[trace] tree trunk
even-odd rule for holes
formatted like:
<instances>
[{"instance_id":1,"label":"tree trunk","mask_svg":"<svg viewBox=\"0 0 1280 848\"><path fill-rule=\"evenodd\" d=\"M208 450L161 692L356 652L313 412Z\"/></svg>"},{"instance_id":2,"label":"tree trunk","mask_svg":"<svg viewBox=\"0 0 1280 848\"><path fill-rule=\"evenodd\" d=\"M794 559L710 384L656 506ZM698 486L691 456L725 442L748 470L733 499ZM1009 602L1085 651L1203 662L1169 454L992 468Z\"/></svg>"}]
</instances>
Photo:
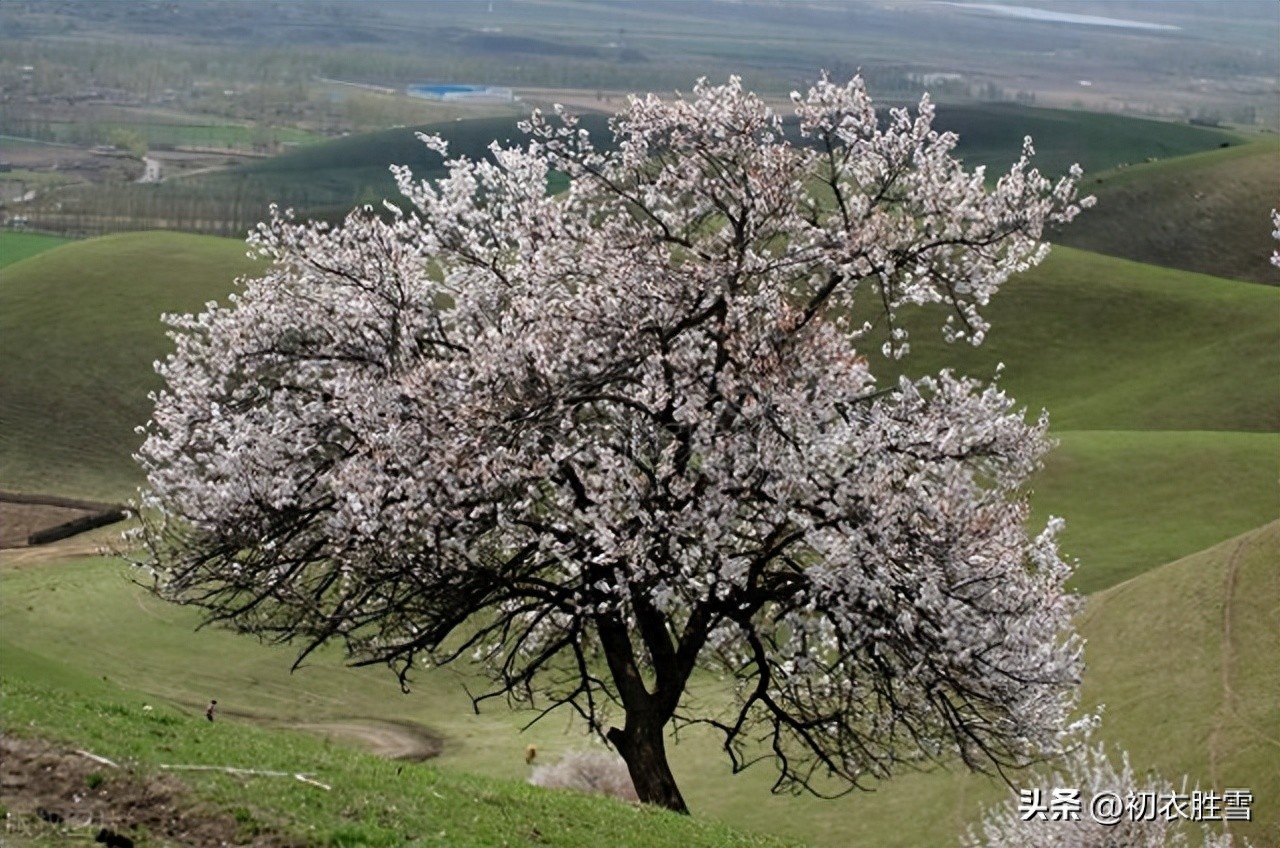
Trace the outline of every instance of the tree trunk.
<instances>
[{"instance_id":1,"label":"tree trunk","mask_svg":"<svg viewBox=\"0 0 1280 848\"><path fill-rule=\"evenodd\" d=\"M681 794L668 764L665 750L664 723L636 720L629 713L624 729L610 728L606 737L625 760L640 802L654 804L687 815L689 811Z\"/></svg>"}]
</instances>

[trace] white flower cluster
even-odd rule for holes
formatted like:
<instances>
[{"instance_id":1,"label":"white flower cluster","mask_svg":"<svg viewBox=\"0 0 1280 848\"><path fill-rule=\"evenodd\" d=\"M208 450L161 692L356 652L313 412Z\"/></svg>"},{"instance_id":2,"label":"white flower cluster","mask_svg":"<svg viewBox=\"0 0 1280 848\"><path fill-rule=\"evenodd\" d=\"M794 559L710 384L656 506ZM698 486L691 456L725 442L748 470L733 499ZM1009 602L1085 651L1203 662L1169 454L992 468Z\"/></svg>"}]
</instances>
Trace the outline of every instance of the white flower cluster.
<instances>
[{"instance_id":1,"label":"white flower cluster","mask_svg":"<svg viewBox=\"0 0 1280 848\"><path fill-rule=\"evenodd\" d=\"M1127 754L1122 755L1122 766L1117 770L1101 744L1074 749L1047 780L1056 799L1032 803L1017 799L989 810L979 828L973 829L961 841L963 848L1194 848L1248 848L1248 842L1235 841L1229 832L1214 832L1202 823L1199 839L1192 839L1186 821L1223 821L1218 793L1186 792L1185 781L1181 793L1168 781L1157 776L1140 781L1134 774ZM1191 801L1213 799L1217 806L1203 805L1200 811L1188 809ZM1101 800L1108 800L1106 817L1100 814Z\"/></svg>"},{"instance_id":2,"label":"white flower cluster","mask_svg":"<svg viewBox=\"0 0 1280 848\"><path fill-rule=\"evenodd\" d=\"M989 189L952 156L955 136L933 130L931 104L880 121L859 79L840 87L824 79L796 102L796 120L787 123L734 79L724 86L699 82L688 99L634 98L614 122L615 145L599 150L570 115L531 117L527 149L493 147L487 161L449 160L449 175L432 184L395 172L412 211L359 209L334 229L276 215L251 241L274 264L227 305L171 320L177 352L158 367L165 381L138 457L148 476L146 542L163 591L239 628L275 639L342 640L359 660L408 667L416 660L478 656L517 697L541 693L581 710L596 727L603 701L670 720L695 664L723 668L740 679L740 711L721 722L731 748L760 728L773 735L787 786L817 770L853 781L907 758L958 753L974 765L1058 751L1082 667L1054 524L1028 537L1022 486L1047 447L1044 419L1032 424L998 388L950 374L880 386L858 341L881 331L895 356L909 349L899 313L924 303L949 306L948 337L979 343L988 327L980 311L1007 278L1044 258L1043 228L1077 214L1076 173L1053 183L1030 166L1031 150ZM571 178L563 195L547 194L553 171Z\"/></svg>"},{"instance_id":3,"label":"white flower cluster","mask_svg":"<svg viewBox=\"0 0 1280 848\"><path fill-rule=\"evenodd\" d=\"M1272 235L1276 240L1280 241L1280 211L1273 209L1271 212L1271 219L1273 227ZM1272 265L1280 268L1280 249L1276 249L1273 253L1270 259Z\"/></svg>"}]
</instances>

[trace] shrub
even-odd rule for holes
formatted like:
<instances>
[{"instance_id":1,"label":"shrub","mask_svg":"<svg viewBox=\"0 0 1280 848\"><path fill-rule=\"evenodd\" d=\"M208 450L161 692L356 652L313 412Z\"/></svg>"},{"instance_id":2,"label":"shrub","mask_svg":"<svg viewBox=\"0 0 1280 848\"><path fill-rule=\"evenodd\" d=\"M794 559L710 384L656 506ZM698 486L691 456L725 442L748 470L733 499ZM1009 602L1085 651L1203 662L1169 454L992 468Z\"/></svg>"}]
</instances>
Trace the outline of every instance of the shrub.
<instances>
[{"instance_id":1,"label":"shrub","mask_svg":"<svg viewBox=\"0 0 1280 848\"><path fill-rule=\"evenodd\" d=\"M630 802L637 802L638 798L626 764L621 758L601 750L580 750L567 753L554 765L536 766L529 781L533 785L551 789L569 789L581 792L611 796Z\"/></svg>"}]
</instances>

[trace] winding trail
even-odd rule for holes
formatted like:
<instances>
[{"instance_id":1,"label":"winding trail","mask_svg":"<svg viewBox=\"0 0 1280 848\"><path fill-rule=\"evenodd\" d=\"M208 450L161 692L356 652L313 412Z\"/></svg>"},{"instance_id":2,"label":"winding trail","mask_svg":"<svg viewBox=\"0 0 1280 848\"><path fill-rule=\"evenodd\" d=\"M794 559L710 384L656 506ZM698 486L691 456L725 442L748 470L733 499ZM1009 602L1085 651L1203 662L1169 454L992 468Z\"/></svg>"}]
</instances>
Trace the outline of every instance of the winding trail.
<instances>
[{"instance_id":1,"label":"winding trail","mask_svg":"<svg viewBox=\"0 0 1280 848\"><path fill-rule=\"evenodd\" d=\"M1225 570L1225 578L1221 648L1221 662L1222 704L1219 710L1209 740L1209 756L1210 778L1213 786L1219 786L1219 760L1221 753L1224 722L1235 716L1235 697L1231 682L1235 661L1235 652L1232 641L1232 627L1234 599L1240 563L1248 538L1237 543Z\"/></svg>"},{"instance_id":2,"label":"winding trail","mask_svg":"<svg viewBox=\"0 0 1280 848\"><path fill-rule=\"evenodd\" d=\"M423 726L414 722L370 719L354 719L309 723L299 723L286 725L291 728L319 734L327 738L351 741L373 754L390 759L418 762L438 756L443 749L443 739Z\"/></svg>"}]
</instances>

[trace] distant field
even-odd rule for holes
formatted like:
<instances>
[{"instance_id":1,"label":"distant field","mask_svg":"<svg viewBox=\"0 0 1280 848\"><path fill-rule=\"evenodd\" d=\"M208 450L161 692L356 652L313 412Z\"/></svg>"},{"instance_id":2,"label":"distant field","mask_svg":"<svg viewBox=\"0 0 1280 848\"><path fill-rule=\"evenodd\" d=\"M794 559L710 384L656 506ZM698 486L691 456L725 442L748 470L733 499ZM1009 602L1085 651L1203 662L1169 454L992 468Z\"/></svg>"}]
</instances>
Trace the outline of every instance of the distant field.
<instances>
[{"instance_id":1,"label":"distant field","mask_svg":"<svg viewBox=\"0 0 1280 848\"><path fill-rule=\"evenodd\" d=\"M287 127L272 127L260 129L235 123L160 123L141 121L94 122L88 125L79 121L46 121L41 125L56 141L67 143L82 143L87 140L96 143L108 143L113 133L123 132L136 134L150 147L162 148L187 146L247 149L262 143L282 143L305 144L322 140L324 135Z\"/></svg>"},{"instance_id":2,"label":"distant field","mask_svg":"<svg viewBox=\"0 0 1280 848\"><path fill-rule=\"evenodd\" d=\"M1148 263L1280 286L1280 269L1270 264L1269 257L1277 245L1271 234L1270 210L1280 205L1280 142L1271 139L1106 173L1086 185L1098 198L1098 205L1062 231L1061 241L1080 248Z\"/></svg>"},{"instance_id":3,"label":"distant field","mask_svg":"<svg viewBox=\"0 0 1280 848\"><path fill-rule=\"evenodd\" d=\"M490 142L524 144L524 137L516 127L519 117L507 116L448 122L356 135L309 146L193 182L192 189L215 193L245 192L264 203L270 201L332 218L355 204L399 197L387 168L394 163L411 167L418 178L431 179L444 174L441 158L427 150L415 137L418 131L437 133L450 141L450 156L485 157ZM1038 109L1010 104L972 104L939 106L937 124L940 129L959 131L961 142L957 154L971 167L987 165L992 178L1019 157L1024 135L1034 135L1037 149L1036 166L1047 174L1063 174L1077 161L1090 172L1107 170L1123 163L1211 149L1235 136L1202 128L1110 115ZM607 115L585 114L580 122L603 146L610 143Z\"/></svg>"},{"instance_id":4,"label":"distant field","mask_svg":"<svg viewBox=\"0 0 1280 848\"><path fill-rule=\"evenodd\" d=\"M10 265L49 249L62 245L69 241L65 238L45 235L6 231L0 231L0 268Z\"/></svg>"}]
</instances>

